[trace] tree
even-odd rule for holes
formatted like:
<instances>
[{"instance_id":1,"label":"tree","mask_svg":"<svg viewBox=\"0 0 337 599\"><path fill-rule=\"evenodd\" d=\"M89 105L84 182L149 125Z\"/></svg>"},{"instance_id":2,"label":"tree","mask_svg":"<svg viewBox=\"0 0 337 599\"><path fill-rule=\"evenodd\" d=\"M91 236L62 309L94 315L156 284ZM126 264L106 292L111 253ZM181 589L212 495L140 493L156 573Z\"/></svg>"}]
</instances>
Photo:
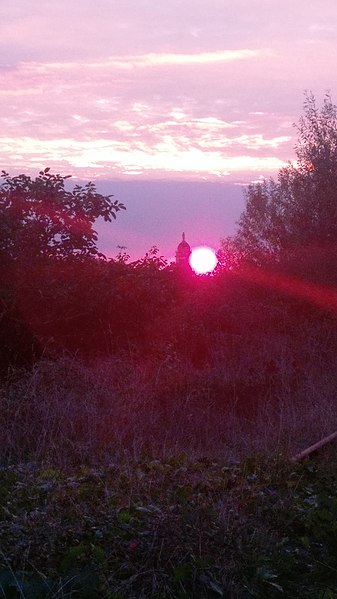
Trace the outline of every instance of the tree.
<instances>
[{"instance_id":1,"label":"tree","mask_svg":"<svg viewBox=\"0 0 337 599\"><path fill-rule=\"evenodd\" d=\"M109 222L116 218L116 213L125 208L124 204L112 199L112 195L104 196L96 191L95 183L90 182L82 186L76 184L71 192L65 188L65 181L70 177L50 174L50 168L45 168L35 179L23 174L11 178L8 173L2 171L3 182L0 186L0 262L25 262L40 258L66 258L76 256L100 256L96 243L97 234L93 227L94 221L100 217Z\"/></svg>"},{"instance_id":2,"label":"tree","mask_svg":"<svg viewBox=\"0 0 337 599\"><path fill-rule=\"evenodd\" d=\"M337 244L337 106L333 104L330 95L326 95L322 109L318 111L313 93L305 93L304 113L296 127L299 135L295 149L298 163L288 165L280 170L276 181L272 178L261 183L251 184L246 191L246 207L240 218L234 244L237 250L246 260L258 264L277 259L302 247L319 247Z\"/></svg>"}]
</instances>

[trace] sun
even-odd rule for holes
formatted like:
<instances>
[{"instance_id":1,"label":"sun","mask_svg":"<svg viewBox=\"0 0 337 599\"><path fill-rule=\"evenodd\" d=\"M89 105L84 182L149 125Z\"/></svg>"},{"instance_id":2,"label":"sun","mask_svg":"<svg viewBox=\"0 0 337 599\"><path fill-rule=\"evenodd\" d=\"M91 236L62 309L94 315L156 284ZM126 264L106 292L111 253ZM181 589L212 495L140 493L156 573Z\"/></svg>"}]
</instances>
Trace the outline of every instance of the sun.
<instances>
[{"instance_id":1,"label":"sun","mask_svg":"<svg viewBox=\"0 0 337 599\"><path fill-rule=\"evenodd\" d=\"M218 261L215 253L210 247L204 246L193 248L189 260L190 265L194 272L198 274L205 274L213 271L216 266Z\"/></svg>"}]
</instances>

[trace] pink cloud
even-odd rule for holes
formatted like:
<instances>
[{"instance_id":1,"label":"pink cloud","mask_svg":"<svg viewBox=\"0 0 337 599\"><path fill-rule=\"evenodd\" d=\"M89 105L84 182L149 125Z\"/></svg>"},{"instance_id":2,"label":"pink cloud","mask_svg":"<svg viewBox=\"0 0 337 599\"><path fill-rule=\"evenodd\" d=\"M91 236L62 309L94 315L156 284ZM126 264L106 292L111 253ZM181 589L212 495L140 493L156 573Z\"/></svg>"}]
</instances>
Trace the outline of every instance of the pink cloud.
<instances>
[{"instance_id":1,"label":"pink cloud","mask_svg":"<svg viewBox=\"0 0 337 599\"><path fill-rule=\"evenodd\" d=\"M293 157L293 143L296 133L291 125L300 115L303 89L312 89L320 98L325 90L337 91L334 81L337 4L332 0L322 0L319 10L305 1L276 3L264 0L238 0L230 5L220 0L155 3L144 0L125 0L117 6L106 0L95 3L83 0L80 5L64 0L55 3L25 2L18 0L0 8L0 47L8 67L0 69L0 156L3 166L8 170L48 165L73 171L78 176L107 176L112 173L120 177L229 178L234 181L272 174L287 160Z\"/></svg>"}]
</instances>

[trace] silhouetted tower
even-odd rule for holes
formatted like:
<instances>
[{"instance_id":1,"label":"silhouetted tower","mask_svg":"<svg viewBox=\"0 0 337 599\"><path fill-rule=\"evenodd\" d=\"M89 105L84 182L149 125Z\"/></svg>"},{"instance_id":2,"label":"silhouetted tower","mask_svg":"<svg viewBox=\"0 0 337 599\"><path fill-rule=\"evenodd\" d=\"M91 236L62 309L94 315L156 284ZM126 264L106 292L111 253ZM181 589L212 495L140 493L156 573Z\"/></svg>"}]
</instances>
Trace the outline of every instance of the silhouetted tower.
<instances>
[{"instance_id":1,"label":"silhouetted tower","mask_svg":"<svg viewBox=\"0 0 337 599\"><path fill-rule=\"evenodd\" d=\"M189 269L190 269L189 258L191 253L191 249L189 244L186 242L185 238L185 234L183 231L182 236L182 240L179 244L176 251L176 263L180 268Z\"/></svg>"}]
</instances>

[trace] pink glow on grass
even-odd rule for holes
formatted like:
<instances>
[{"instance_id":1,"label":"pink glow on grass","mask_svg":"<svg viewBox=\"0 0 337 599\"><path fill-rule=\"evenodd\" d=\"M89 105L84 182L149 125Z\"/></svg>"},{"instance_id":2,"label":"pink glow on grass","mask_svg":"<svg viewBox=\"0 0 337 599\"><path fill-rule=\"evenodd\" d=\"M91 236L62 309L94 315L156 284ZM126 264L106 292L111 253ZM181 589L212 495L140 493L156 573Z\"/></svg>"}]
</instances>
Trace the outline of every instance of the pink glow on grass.
<instances>
[{"instance_id":1,"label":"pink glow on grass","mask_svg":"<svg viewBox=\"0 0 337 599\"><path fill-rule=\"evenodd\" d=\"M332 287L328 287L315 282L302 280L292 275L287 275L278 273L264 272L262 269L251 267L244 270L240 275L246 280L254 283L288 295L318 307L329 312L337 313L337 291Z\"/></svg>"}]
</instances>

